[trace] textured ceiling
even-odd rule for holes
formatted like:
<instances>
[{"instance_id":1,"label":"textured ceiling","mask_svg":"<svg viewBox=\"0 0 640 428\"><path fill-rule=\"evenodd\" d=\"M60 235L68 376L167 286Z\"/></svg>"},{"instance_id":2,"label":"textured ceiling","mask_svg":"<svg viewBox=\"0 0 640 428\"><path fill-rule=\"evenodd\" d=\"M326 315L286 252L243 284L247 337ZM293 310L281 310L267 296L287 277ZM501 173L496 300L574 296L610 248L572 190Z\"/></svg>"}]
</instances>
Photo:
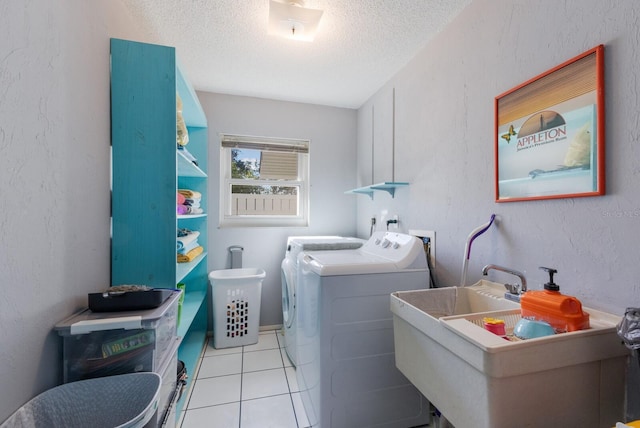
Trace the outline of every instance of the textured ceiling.
<instances>
[{"instance_id":1,"label":"textured ceiling","mask_svg":"<svg viewBox=\"0 0 640 428\"><path fill-rule=\"evenodd\" d=\"M358 108L410 60L434 35L445 27L472 0L306 0L305 7L325 10L314 42L303 42L267 35L269 0L122 0L142 29L151 39L159 43L176 47L181 65L196 90L351 108Z\"/></svg>"}]
</instances>

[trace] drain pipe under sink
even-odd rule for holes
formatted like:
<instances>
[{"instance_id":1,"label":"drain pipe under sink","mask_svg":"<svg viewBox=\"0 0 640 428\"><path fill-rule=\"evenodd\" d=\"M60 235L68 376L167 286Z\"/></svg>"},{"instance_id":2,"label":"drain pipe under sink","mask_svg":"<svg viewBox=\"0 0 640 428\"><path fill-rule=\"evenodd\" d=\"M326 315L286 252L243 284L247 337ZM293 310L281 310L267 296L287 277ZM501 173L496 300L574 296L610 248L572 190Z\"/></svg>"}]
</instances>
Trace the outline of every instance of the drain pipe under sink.
<instances>
[{"instance_id":1,"label":"drain pipe under sink","mask_svg":"<svg viewBox=\"0 0 640 428\"><path fill-rule=\"evenodd\" d=\"M464 287L466 285L468 266L468 262L470 258L471 246L474 240L479 236L488 230L493 223L495 218L495 214L492 214L490 218L489 222L478 227L471 232L468 236L465 247L463 259L462 276L460 286Z\"/></svg>"}]
</instances>

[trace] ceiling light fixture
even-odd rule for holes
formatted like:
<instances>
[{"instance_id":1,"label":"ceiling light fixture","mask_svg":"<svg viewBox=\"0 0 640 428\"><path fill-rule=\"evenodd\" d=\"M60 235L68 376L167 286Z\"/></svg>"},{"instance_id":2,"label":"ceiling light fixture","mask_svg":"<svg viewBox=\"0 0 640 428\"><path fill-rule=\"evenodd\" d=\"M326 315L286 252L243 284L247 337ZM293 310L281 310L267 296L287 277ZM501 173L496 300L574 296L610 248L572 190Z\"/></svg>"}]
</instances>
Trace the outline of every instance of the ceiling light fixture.
<instances>
[{"instance_id":1,"label":"ceiling light fixture","mask_svg":"<svg viewBox=\"0 0 640 428\"><path fill-rule=\"evenodd\" d=\"M268 34L271 35L276 35L291 39L305 41L313 41L317 31L320 20L323 14L323 10L304 8L304 0L286 0L282 2L274 0L270 0Z\"/></svg>"}]
</instances>

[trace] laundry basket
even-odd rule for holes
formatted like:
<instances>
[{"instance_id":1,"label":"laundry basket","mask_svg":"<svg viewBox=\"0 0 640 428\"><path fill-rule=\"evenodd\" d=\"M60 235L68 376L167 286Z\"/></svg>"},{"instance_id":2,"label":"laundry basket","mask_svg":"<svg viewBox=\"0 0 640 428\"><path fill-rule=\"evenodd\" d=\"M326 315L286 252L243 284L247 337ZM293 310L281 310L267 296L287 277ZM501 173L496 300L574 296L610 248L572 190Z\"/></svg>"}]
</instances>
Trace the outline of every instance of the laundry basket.
<instances>
[{"instance_id":1,"label":"laundry basket","mask_svg":"<svg viewBox=\"0 0 640 428\"><path fill-rule=\"evenodd\" d=\"M24 405L2 424L0 428L89 428L125 428L155 426L155 415L157 411L159 393L161 386L161 377L152 371L111 376L68 383L50 389L37 396Z\"/></svg>"},{"instance_id":2,"label":"laundry basket","mask_svg":"<svg viewBox=\"0 0 640 428\"><path fill-rule=\"evenodd\" d=\"M257 343L258 339L262 282L265 276L264 269L244 268L242 269L230 269L213 271L209 273L211 288L214 336L214 345L216 349L248 345Z\"/></svg>"}]
</instances>

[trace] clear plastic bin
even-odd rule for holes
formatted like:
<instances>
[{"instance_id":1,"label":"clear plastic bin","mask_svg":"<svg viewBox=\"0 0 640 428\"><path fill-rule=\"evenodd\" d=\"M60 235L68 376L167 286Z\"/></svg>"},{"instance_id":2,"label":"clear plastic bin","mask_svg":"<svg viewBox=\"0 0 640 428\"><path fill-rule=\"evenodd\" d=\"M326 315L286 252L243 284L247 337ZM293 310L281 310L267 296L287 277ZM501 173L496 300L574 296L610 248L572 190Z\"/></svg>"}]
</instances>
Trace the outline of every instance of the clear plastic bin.
<instances>
[{"instance_id":1,"label":"clear plastic bin","mask_svg":"<svg viewBox=\"0 0 640 428\"><path fill-rule=\"evenodd\" d=\"M148 310L95 313L87 309L58 323L54 328L63 339L63 383L87 379L136 372L157 371L166 358L177 337L177 324L178 302L182 293L174 292L160 307Z\"/></svg>"},{"instance_id":2,"label":"clear plastic bin","mask_svg":"<svg viewBox=\"0 0 640 428\"><path fill-rule=\"evenodd\" d=\"M149 427L156 425L155 415L157 411L161 379L157 373L147 372L112 376L69 383L47 390L34 398L24 405L2 424L0 428L89 428L117 428Z\"/></svg>"},{"instance_id":3,"label":"clear plastic bin","mask_svg":"<svg viewBox=\"0 0 640 428\"><path fill-rule=\"evenodd\" d=\"M218 349L248 345L257 343L258 339L262 282L266 274L263 269L243 268L212 271L208 274L212 290L211 294L212 298L214 338L214 347Z\"/></svg>"}]
</instances>

